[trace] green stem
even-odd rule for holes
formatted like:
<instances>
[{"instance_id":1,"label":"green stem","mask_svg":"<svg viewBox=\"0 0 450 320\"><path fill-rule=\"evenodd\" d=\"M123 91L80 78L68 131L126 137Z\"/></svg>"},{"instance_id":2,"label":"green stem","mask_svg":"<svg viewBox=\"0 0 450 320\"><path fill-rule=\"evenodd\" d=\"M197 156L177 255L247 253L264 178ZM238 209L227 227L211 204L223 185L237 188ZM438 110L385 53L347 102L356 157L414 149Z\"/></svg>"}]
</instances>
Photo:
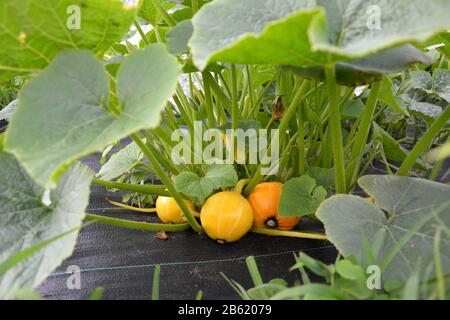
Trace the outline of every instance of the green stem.
<instances>
[{"instance_id":1,"label":"green stem","mask_svg":"<svg viewBox=\"0 0 450 320\"><path fill-rule=\"evenodd\" d=\"M447 159L443 158L439 160L438 160L434 165L432 170L430 174L429 180L435 181L438 179L440 171L441 171L444 164L446 160Z\"/></svg>"},{"instance_id":2,"label":"green stem","mask_svg":"<svg viewBox=\"0 0 450 320\"><path fill-rule=\"evenodd\" d=\"M134 22L134 24L138 32L146 45L146 46L150 46L151 44L149 40L143 31L140 25L136 19Z\"/></svg>"},{"instance_id":3,"label":"green stem","mask_svg":"<svg viewBox=\"0 0 450 320\"><path fill-rule=\"evenodd\" d=\"M302 238L307 239L324 240L328 240L327 236L325 234L311 233L302 232L294 231L285 231L273 229L257 228L252 228L249 232L253 233L271 236L280 236L287 237Z\"/></svg>"},{"instance_id":4,"label":"green stem","mask_svg":"<svg viewBox=\"0 0 450 320\"><path fill-rule=\"evenodd\" d=\"M155 268L153 276L152 291L152 300L159 300L159 296L160 273L160 265L157 265Z\"/></svg>"},{"instance_id":5,"label":"green stem","mask_svg":"<svg viewBox=\"0 0 450 320\"><path fill-rule=\"evenodd\" d=\"M346 193L346 186L345 163L341 125L341 114L339 106L338 87L336 82L335 65L330 65L325 68L329 99L330 111L330 126L331 140L333 155L336 189L336 193Z\"/></svg>"},{"instance_id":6,"label":"green stem","mask_svg":"<svg viewBox=\"0 0 450 320\"><path fill-rule=\"evenodd\" d=\"M164 186L152 185L145 185L133 184L114 182L97 179L93 179L92 184L99 186L103 186L103 187L129 191L136 192L144 194L148 194L162 196L170 196L170 193L166 191Z\"/></svg>"},{"instance_id":7,"label":"green stem","mask_svg":"<svg viewBox=\"0 0 450 320\"><path fill-rule=\"evenodd\" d=\"M120 227L125 228L138 230L145 231L152 231L157 232L162 231L173 232L177 232L184 231L190 228L190 226L188 223L184 224L163 224L140 222L132 221L121 219L107 217L98 215L86 214L86 218L87 220Z\"/></svg>"},{"instance_id":8,"label":"green stem","mask_svg":"<svg viewBox=\"0 0 450 320\"><path fill-rule=\"evenodd\" d=\"M295 89L295 94L293 99L284 115L278 128L282 139L292 118L296 113L297 108L301 100L305 97L304 93L307 87L307 80L300 82L300 78L297 78L297 81ZM256 170L253 176L244 191L244 195L247 196L261 180L262 177L260 171L262 165L258 165ZM264 157L269 153L268 149Z\"/></svg>"},{"instance_id":9,"label":"green stem","mask_svg":"<svg viewBox=\"0 0 450 320\"><path fill-rule=\"evenodd\" d=\"M443 268L442 269L441 252L440 246L441 244L441 238L442 228L438 228L436 234L434 238L434 243L433 247L434 253L434 259L437 282L437 286L438 294L440 300L445 300L446 298L446 288L445 284Z\"/></svg>"},{"instance_id":10,"label":"green stem","mask_svg":"<svg viewBox=\"0 0 450 320\"><path fill-rule=\"evenodd\" d=\"M198 5L198 0L191 0L191 5L193 14L195 14L198 10L199 6Z\"/></svg>"},{"instance_id":11,"label":"green stem","mask_svg":"<svg viewBox=\"0 0 450 320\"><path fill-rule=\"evenodd\" d=\"M300 175L302 175L306 173L306 163L305 140L305 128L302 107L299 107L297 113L298 131L298 135L297 137L299 153L298 152L299 159L298 163L299 167L299 171Z\"/></svg>"},{"instance_id":12,"label":"green stem","mask_svg":"<svg viewBox=\"0 0 450 320\"><path fill-rule=\"evenodd\" d=\"M237 130L238 126L238 112L239 114L238 105L238 97L237 76L236 67L233 63L231 66L231 82L232 102L232 128L233 130Z\"/></svg>"},{"instance_id":13,"label":"green stem","mask_svg":"<svg viewBox=\"0 0 450 320\"><path fill-rule=\"evenodd\" d=\"M150 149L142 141L137 134L132 134L131 136L147 158L158 176L164 184L183 212L187 220L193 229L200 234L203 233L203 229L198 223L187 206L182 197L178 192L175 187L169 176L162 169Z\"/></svg>"},{"instance_id":14,"label":"green stem","mask_svg":"<svg viewBox=\"0 0 450 320\"><path fill-rule=\"evenodd\" d=\"M152 2L152 3L161 15L163 19L170 27L174 27L176 25L176 21L171 17L165 9L164 9L159 0L151 0Z\"/></svg>"},{"instance_id":15,"label":"green stem","mask_svg":"<svg viewBox=\"0 0 450 320\"><path fill-rule=\"evenodd\" d=\"M373 85L364 110L361 117L351 152L349 160L349 165L346 170L347 170L347 185L352 185L354 181L357 177L360 167L361 157L369 135L372 122L375 112L381 87L381 82L377 82L373 84Z\"/></svg>"},{"instance_id":16,"label":"green stem","mask_svg":"<svg viewBox=\"0 0 450 320\"><path fill-rule=\"evenodd\" d=\"M247 118L251 118L257 112L262 100L271 87L276 77L275 75L272 79L267 82L259 94L257 99L255 103L249 107L249 112L245 114L246 119Z\"/></svg>"},{"instance_id":17,"label":"green stem","mask_svg":"<svg viewBox=\"0 0 450 320\"><path fill-rule=\"evenodd\" d=\"M245 185L247 185L249 181L248 179L243 179L239 180L235 187L233 191L238 193L242 193L243 188L244 190Z\"/></svg>"},{"instance_id":18,"label":"green stem","mask_svg":"<svg viewBox=\"0 0 450 320\"><path fill-rule=\"evenodd\" d=\"M294 88L295 92L294 96L286 111L284 113L278 128L280 132L280 136L282 137L284 136L289 125L291 120L296 113L297 109L298 108L306 90L308 82L305 80L301 80L301 78L297 78L296 88Z\"/></svg>"},{"instance_id":19,"label":"green stem","mask_svg":"<svg viewBox=\"0 0 450 320\"><path fill-rule=\"evenodd\" d=\"M210 87L211 80L211 76L208 71L203 71L202 74L204 87L205 101L205 106L208 122L208 127L210 128L214 128L215 126L215 120L214 115L213 102L211 92L211 85Z\"/></svg>"},{"instance_id":20,"label":"green stem","mask_svg":"<svg viewBox=\"0 0 450 320\"><path fill-rule=\"evenodd\" d=\"M246 70L248 86L249 93L250 105L253 106L254 102L254 93L252 83L251 74L250 69L248 65L246 65Z\"/></svg>"},{"instance_id":21,"label":"green stem","mask_svg":"<svg viewBox=\"0 0 450 320\"><path fill-rule=\"evenodd\" d=\"M447 123L450 118L450 107L447 107L445 111L439 116L421 139L417 143L406 159L405 159L396 175L402 176L406 176L413 167L421 155L432 142L434 138L438 135L441 130Z\"/></svg>"}]
</instances>

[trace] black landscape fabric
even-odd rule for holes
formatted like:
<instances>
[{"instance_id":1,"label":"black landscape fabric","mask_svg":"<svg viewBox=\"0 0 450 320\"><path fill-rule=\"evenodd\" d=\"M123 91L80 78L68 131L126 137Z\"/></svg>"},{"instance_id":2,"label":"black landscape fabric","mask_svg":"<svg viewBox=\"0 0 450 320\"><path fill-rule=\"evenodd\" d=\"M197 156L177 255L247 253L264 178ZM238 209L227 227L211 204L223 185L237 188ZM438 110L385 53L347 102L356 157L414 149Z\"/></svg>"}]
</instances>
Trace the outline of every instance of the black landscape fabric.
<instances>
[{"instance_id":1,"label":"black landscape fabric","mask_svg":"<svg viewBox=\"0 0 450 320\"><path fill-rule=\"evenodd\" d=\"M198 291L202 290L204 299L239 299L239 297L221 276L220 271L247 288L251 287L251 279L246 267L245 258L251 255L255 256L258 265L265 281L275 278L284 278L291 286L301 278L298 272L288 272L295 262L293 254L302 251L329 264L335 260L337 253L334 247L327 241L308 240L290 238L272 237L250 234L235 244L219 245L205 236L201 236L190 230L186 232L170 233L168 241L155 238L155 233L127 229L95 223L87 226L80 232L74 253L39 287L38 291L47 299L87 299L94 288L101 287L105 289L103 299L151 299L153 270L157 264L161 265L160 284L160 299L195 299ZM93 186L88 212L94 214L104 214L105 209L113 207L105 199L121 200L116 194L109 193L103 188ZM138 213L113 210L108 216L139 221L158 222L157 217L153 214ZM68 270L69 266L77 266L81 271L81 289L68 289L67 282L71 274ZM313 231L322 231L320 225L304 219L299 227L304 230ZM98 155L83 160L95 170L98 170Z\"/></svg>"}]
</instances>

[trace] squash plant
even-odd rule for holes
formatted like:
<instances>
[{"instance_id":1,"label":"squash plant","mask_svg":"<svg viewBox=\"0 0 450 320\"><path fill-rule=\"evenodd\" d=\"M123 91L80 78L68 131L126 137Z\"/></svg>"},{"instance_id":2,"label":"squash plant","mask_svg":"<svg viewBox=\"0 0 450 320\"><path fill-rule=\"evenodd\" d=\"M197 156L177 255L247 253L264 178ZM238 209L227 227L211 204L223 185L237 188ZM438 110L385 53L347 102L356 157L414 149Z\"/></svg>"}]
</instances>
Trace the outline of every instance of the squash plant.
<instances>
[{"instance_id":1,"label":"squash plant","mask_svg":"<svg viewBox=\"0 0 450 320\"><path fill-rule=\"evenodd\" d=\"M0 36L0 81L19 75L26 79L5 135L0 141L1 155L0 228L6 236L1 243L0 264L28 248L73 229L69 236L49 243L31 257L36 263L25 273L28 259L8 269L0 278L1 296L24 286L35 287L72 252L76 235L83 219L149 231L180 231L191 228L200 233L204 232L193 206L202 207L201 222L210 216L208 203L225 192L236 197L235 205L248 202L245 198L263 183L283 182L278 208L280 218L298 220L298 216L311 216L329 193L344 194L353 191L366 166L378 153L371 150L381 145L383 159L390 156L402 162L397 174L406 176L414 167L427 169L419 158L446 126L450 116L448 105L429 123L429 129L411 151L385 153L393 144L388 133L373 124L380 102L402 115L408 113L399 102L398 95L409 92L401 87L396 93L393 78L414 64L429 65L433 60L417 48L430 39L448 40L450 3L445 0L382 1L344 0L245 0L183 1L181 5L173 1L147 0L140 1L54 0L45 2L34 0L4 0L0 5ZM226 135L226 129L278 129L280 150L277 174L268 177L261 174L262 165L238 161L245 151L232 150L232 163L225 165L173 162L171 132L181 127L194 138L198 122L207 129L219 129L228 143L236 137ZM183 224L149 224L84 214L90 183L133 193L171 198L169 211L183 214ZM133 143L109 159L97 176L76 161L98 151L107 155L113 143L130 136ZM422 91L436 93L447 103L445 72L437 70ZM254 233L326 240L324 235L290 231L253 228ZM250 206L242 205L250 210L230 218L230 225L238 224L242 232L230 239L236 240L251 228ZM130 43L130 25L142 38L139 44ZM215 239L222 240L222 230L204 230ZM156 175L163 185L148 184L146 177ZM364 96L354 96L355 87L365 85ZM183 89L179 81L183 74L189 90ZM136 175L130 180L123 174L131 172ZM44 255L53 258L39 265ZM153 28L146 33L142 27L147 24ZM18 274L21 281L13 281Z\"/></svg>"}]
</instances>

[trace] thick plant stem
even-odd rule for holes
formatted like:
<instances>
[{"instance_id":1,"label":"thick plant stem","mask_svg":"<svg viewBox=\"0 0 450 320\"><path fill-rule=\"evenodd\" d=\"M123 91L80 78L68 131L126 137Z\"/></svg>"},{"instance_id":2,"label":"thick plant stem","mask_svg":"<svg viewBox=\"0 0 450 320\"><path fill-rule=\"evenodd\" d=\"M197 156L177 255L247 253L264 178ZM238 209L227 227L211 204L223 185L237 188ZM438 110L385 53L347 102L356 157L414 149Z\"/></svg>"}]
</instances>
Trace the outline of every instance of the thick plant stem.
<instances>
[{"instance_id":1,"label":"thick plant stem","mask_svg":"<svg viewBox=\"0 0 450 320\"><path fill-rule=\"evenodd\" d=\"M251 193L256 186L261 180L262 179L261 170L261 165L258 165L257 169L256 169L255 173L251 178L248 183L243 192L243 195L246 197Z\"/></svg>"},{"instance_id":2,"label":"thick plant stem","mask_svg":"<svg viewBox=\"0 0 450 320\"><path fill-rule=\"evenodd\" d=\"M285 231L272 229L258 228L252 228L249 232L253 233L271 236L280 236L287 237L302 238L307 239L324 240L328 240L327 236L324 234L309 233L294 231Z\"/></svg>"},{"instance_id":3,"label":"thick plant stem","mask_svg":"<svg viewBox=\"0 0 450 320\"><path fill-rule=\"evenodd\" d=\"M174 27L176 24L176 22L168 13L163 7L161 4L160 0L151 0L154 6L158 11L161 15L163 19L170 27Z\"/></svg>"},{"instance_id":4,"label":"thick plant stem","mask_svg":"<svg viewBox=\"0 0 450 320\"><path fill-rule=\"evenodd\" d=\"M335 65L330 65L325 67L326 77L328 87L328 91L330 110L330 126L331 140L333 155L336 189L336 193L347 193L346 184L345 163L341 123L341 114L339 106L338 87L336 82Z\"/></svg>"},{"instance_id":5,"label":"thick plant stem","mask_svg":"<svg viewBox=\"0 0 450 320\"><path fill-rule=\"evenodd\" d=\"M347 176L347 185L353 185L354 180L356 179L360 168L361 156L367 141L369 135L372 122L375 112L381 87L381 82L377 82L372 85L372 88L367 102L359 123L357 133L354 140L349 160L349 165L346 170Z\"/></svg>"},{"instance_id":6,"label":"thick plant stem","mask_svg":"<svg viewBox=\"0 0 450 320\"><path fill-rule=\"evenodd\" d=\"M409 172L414 166L416 162L423 153L432 142L434 138L438 135L441 130L447 123L450 118L450 107L447 107L445 111L439 116L428 130L424 135L417 143L406 159L405 159L396 175L402 176L406 176Z\"/></svg>"},{"instance_id":7,"label":"thick plant stem","mask_svg":"<svg viewBox=\"0 0 450 320\"><path fill-rule=\"evenodd\" d=\"M199 7L198 2L198 0L191 0L191 5L193 13L194 14L198 11Z\"/></svg>"},{"instance_id":8,"label":"thick plant stem","mask_svg":"<svg viewBox=\"0 0 450 320\"><path fill-rule=\"evenodd\" d=\"M169 192L165 191L165 187L157 185L143 185L135 184L121 183L101 180L99 179L93 179L92 184L105 187L110 188L129 191L136 192L144 194L148 194L162 196L171 196Z\"/></svg>"},{"instance_id":9,"label":"thick plant stem","mask_svg":"<svg viewBox=\"0 0 450 320\"><path fill-rule=\"evenodd\" d=\"M98 215L86 214L86 218L87 220L120 227L125 228L146 231L152 231L157 232L162 231L173 232L177 232L184 231L190 228L190 226L188 223L184 224L160 224L141 222L132 221L121 219L107 217Z\"/></svg>"},{"instance_id":10,"label":"thick plant stem","mask_svg":"<svg viewBox=\"0 0 450 320\"><path fill-rule=\"evenodd\" d=\"M242 179L240 180L239 180L234 189L234 191L238 193L242 193L243 190L246 184L248 184L249 180L247 179Z\"/></svg>"},{"instance_id":11,"label":"thick plant stem","mask_svg":"<svg viewBox=\"0 0 450 320\"><path fill-rule=\"evenodd\" d=\"M139 137L137 134L132 134L131 136L147 158L152 166L155 172L164 184L173 198L175 199L179 207L180 207L189 223L194 230L199 233L203 233L203 229L198 223L193 215L183 200L182 196L178 192L170 178L164 171L160 166L158 162L151 151Z\"/></svg>"},{"instance_id":12,"label":"thick plant stem","mask_svg":"<svg viewBox=\"0 0 450 320\"><path fill-rule=\"evenodd\" d=\"M145 34L142 29L138 21L136 20L135 19L134 24L135 26L142 39L146 45L146 46L150 46L151 43L150 42Z\"/></svg>"}]
</instances>

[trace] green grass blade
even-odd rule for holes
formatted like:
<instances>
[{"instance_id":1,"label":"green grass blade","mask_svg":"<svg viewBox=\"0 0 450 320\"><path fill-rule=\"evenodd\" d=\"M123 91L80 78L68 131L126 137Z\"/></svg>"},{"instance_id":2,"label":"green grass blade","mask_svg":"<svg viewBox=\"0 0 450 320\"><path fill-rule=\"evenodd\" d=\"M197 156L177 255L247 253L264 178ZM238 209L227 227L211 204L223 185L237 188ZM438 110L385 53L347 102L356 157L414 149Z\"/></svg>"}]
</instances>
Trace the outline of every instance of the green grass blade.
<instances>
[{"instance_id":1,"label":"green grass blade","mask_svg":"<svg viewBox=\"0 0 450 320\"><path fill-rule=\"evenodd\" d=\"M152 300L159 300L160 292L159 294L160 276L160 267L158 264L155 268L153 276L152 293Z\"/></svg>"},{"instance_id":2,"label":"green grass blade","mask_svg":"<svg viewBox=\"0 0 450 320\"><path fill-rule=\"evenodd\" d=\"M89 299L90 300L100 300L102 297L104 293L104 288L100 287L98 287L90 294Z\"/></svg>"}]
</instances>

